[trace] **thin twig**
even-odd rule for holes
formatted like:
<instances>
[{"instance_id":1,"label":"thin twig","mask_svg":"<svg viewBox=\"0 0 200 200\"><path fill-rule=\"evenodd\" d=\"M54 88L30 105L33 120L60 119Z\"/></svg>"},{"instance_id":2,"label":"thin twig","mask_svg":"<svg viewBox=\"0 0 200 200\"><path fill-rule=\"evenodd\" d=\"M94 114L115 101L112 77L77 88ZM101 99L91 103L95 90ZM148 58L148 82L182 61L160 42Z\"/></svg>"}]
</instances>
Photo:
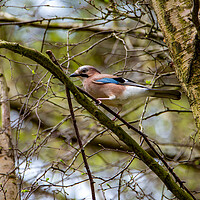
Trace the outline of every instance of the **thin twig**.
<instances>
[{"instance_id":1,"label":"thin twig","mask_svg":"<svg viewBox=\"0 0 200 200\"><path fill-rule=\"evenodd\" d=\"M45 30L42 42L41 50L41 54L43 52L44 44L47 32L50 24L51 20L48 20L47 26Z\"/></svg>"},{"instance_id":2,"label":"thin twig","mask_svg":"<svg viewBox=\"0 0 200 200\"><path fill-rule=\"evenodd\" d=\"M81 152L85 167L89 178L91 191L92 196L92 200L94 200L96 199L95 195L95 191L93 178L89 167L84 149L79 132L75 117L73 109L73 107L71 99L70 92L67 86L66 87L66 91L68 102L70 112L74 128ZM47 53L52 61L62 69L60 65L56 59L52 51L49 50L45 53Z\"/></svg>"},{"instance_id":3,"label":"thin twig","mask_svg":"<svg viewBox=\"0 0 200 200\"><path fill-rule=\"evenodd\" d=\"M158 153L149 140L147 135L143 133L134 127L129 123L122 118L108 107L105 105L101 103L99 105L109 112L115 117L125 124L128 128L133 130L143 137L145 141L155 154L162 162L164 165L172 175L175 179L177 183L178 182L182 188L190 194L193 199L196 199L192 193L190 191L183 183L184 183L176 174L173 170L173 168L169 166L162 156ZM83 93L93 100L98 104L99 102L93 97L81 88L77 87L79 90L79 91Z\"/></svg>"},{"instance_id":4,"label":"thin twig","mask_svg":"<svg viewBox=\"0 0 200 200\"><path fill-rule=\"evenodd\" d=\"M82 142L80 136L79 131L77 126L75 117L74 113L71 99L70 94L70 92L68 88L66 86L66 91L68 102L69 107L73 123L76 135L79 145L79 146L81 150L82 157L84 162L87 173L89 178L91 190L92 195L92 199L94 200L96 199L95 196L95 191L93 178L89 167L85 153Z\"/></svg>"}]
</instances>

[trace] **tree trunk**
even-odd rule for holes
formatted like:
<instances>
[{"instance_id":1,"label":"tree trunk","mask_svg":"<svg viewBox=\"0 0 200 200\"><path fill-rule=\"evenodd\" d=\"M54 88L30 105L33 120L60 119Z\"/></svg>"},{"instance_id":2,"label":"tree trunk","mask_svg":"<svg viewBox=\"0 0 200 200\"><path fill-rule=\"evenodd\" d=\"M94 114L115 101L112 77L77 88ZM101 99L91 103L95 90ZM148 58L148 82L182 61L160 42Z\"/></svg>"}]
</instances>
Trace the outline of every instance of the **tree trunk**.
<instances>
[{"instance_id":1,"label":"tree trunk","mask_svg":"<svg viewBox=\"0 0 200 200\"><path fill-rule=\"evenodd\" d=\"M17 194L18 190L17 189L16 179L15 172L14 174L13 170L15 167L14 156L14 152L12 144L11 134L10 117L10 104L8 100L8 90L5 78L1 66L0 67L0 95L1 111L1 115L2 127L0 130L0 199L3 200L14 200L18 199Z\"/></svg>"},{"instance_id":2,"label":"tree trunk","mask_svg":"<svg viewBox=\"0 0 200 200\"><path fill-rule=\"evenodd\" d=\"M173 61L176 74L189 100L190 104L193 114L198 130L200 129L200 41L197 36L197 30L193 23L192 13L193 7L191 0L180 1L182 0L173 1L175 0L164 1L160 0L152 0L152 5L155 12L157 16L158 22L164 35L167 44ZM195 13L198 15L198 4ZM197 18L194 20L198 20L198 17Z\"/></svg>"}]
</instances>

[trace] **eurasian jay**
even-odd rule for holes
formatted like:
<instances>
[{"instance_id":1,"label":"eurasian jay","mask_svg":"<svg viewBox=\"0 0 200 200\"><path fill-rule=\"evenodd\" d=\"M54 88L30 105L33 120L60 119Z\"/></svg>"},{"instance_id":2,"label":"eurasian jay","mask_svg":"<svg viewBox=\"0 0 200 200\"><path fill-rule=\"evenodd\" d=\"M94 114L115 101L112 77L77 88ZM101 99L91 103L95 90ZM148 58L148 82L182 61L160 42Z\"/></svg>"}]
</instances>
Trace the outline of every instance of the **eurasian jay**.
<instances>
[{"instance_id":1,"label":"eurasian jay","mask_svg":"<svg viewBox=\"0 0 200 200\"><path fill-rule=\"evenodd\" d=\"M82 80L84 89L91 95L97 99L100 103L102 102L107 105L115 107L122 108L123 105L131 100L134 100L140 97L152 97L167 98L177 100L181 99L181 94L178 90L174 90L152 89L142 85L137 84L133 81L120 77L108 74L103 74L92 66L86 65L78 68L75 72L70 75L70 77L80 77Z\"/></svg>"}]
</instances>

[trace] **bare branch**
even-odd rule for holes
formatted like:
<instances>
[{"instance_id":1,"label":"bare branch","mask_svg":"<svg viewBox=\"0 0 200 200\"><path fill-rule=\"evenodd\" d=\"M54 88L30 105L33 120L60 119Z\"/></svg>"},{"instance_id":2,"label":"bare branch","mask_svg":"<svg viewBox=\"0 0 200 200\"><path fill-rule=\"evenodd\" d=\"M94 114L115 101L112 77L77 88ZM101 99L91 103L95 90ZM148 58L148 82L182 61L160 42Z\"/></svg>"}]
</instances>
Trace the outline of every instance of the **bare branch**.
<instances>
[{"instance_id":1,"label":"bare branch","mask_svg":"<svg viewBox=\"0 0 200 200\"><path fill-rule=\"evenodd\" d=\"M78 90L74 85L63 72L63 71L56 66L46 57L42 54L35 50L28 48L22 46L16 43L7 42L2 40L0 43L0 48L5 48L10 50L21 55L23 55L31 59L41 65L50 72L70 89L78 103L85 107L86 110L91 113L94 117L98 119L100 123L108 128L121 140L132 149L137 156L160 178L167 187L177 198L185 200L191 199L195 199L193 196L184 190L181 189L174 181L168 172L166 172L164 168L159 164L143 149L139 146L137 142L124 131L121 127L117 125L95 106L82 94ZM186 189L186 187L183 188Z\"/></svg>"},{"instance_id":2,"label":"bare branch","mask_svg":"<svg viewBox=\"0 0 200 200\"><path fill-rule=\"evenodd\" d=\"M89 179L90 183L92 198L94 200L96 199L95 195L95 191L93 178L87 160L85 152L81 139L78 128L75 117L72 103L69 89L66 86L66 91L68 102L69 108L71 115L74 128L79 145L81 152L82 156L85 166ZM56 59L52 51L48 51L45 53L47 53L54 63L55 64L61 68L59 69L62 69L60 65Z\"/></svg>"}]
</instances>

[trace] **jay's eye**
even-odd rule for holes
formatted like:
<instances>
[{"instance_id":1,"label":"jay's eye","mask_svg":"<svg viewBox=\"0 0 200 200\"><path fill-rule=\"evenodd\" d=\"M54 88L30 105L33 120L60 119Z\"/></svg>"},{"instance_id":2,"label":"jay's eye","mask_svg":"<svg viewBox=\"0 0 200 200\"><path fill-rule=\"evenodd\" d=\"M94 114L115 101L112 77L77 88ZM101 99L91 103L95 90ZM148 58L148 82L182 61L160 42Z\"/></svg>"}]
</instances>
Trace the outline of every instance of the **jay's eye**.
<instances>
[{"instance_id":1,"label":"jay's eye","mask_svg":"<svg viewBox=\"0 0 200 200\"><path fill-rule=\"evenodd\" d=\"M82 73L86 73L87 71L88 70L84 69L83 68Z\"/></svg>"}]
</instances>

